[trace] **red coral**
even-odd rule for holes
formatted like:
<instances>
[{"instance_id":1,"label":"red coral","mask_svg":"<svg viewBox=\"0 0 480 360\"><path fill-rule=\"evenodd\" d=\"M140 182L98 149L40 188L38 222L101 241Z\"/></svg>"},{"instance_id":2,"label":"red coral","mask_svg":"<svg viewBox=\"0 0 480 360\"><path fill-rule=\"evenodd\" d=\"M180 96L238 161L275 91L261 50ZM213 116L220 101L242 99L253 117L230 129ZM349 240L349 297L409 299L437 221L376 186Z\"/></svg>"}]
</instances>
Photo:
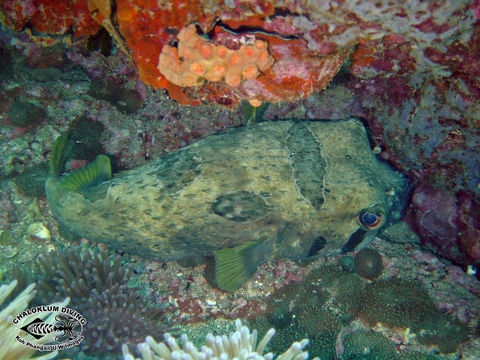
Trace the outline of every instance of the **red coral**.
<instances>
[{"instance_id":1,"label":"red coral","mask_svg":"<svg viewBox=\"0 0 480 360\"><path fill-rule=\"evenodd\" d=\"M478 263L480 259L480 217L480 203L474 200L472 196L462 191L458 195L423 184L416 188L407 214L406 219L421 236L422 244L444 258L461 265Z\"/></svg>"},{"instance_id":2,"label":"red coral","mask_svg":"<svg viewBox=\"0 0 480 360\"><path fill-rule=\"evenodd\" d=\"M475 99L480 99L480 27L476 26L473 35L469 42L464 44L460 41L456 41L446 47L446 51L442 51L433 47L429 47L425 49L424 53L427 58L434 62L445 66L452 73L453 77L462 79Z\"/></svg>"},{"instance_id":3,"label":"red coral","mask_svg":"<svg viewBox=\"0 0 480 360\"><path fill-rule=\"evenodd\" d=\"M174 38L181 28L194 21L198 22L200 27L208 31L216 16L221 16L229 27L250 26L261 27L265 25L265 17L274 13L272 5L266 2L260 7L252 7L251 11L239 13L226 7L218 6L211 12L198 0L177 1L164 8L146 0L134 3L126 0L118 0L117 5L117 15L120 31L132 53L139 71L141 79L149 85L159 88L166 88L173 99L185 104L197 104L201 101L213 102L233 107L241 100L255 98L259 100L272 102L291 101L306 97L314 91L324 88L338 71L346 56L347 52L336 48L332 43L325 43L326 54L322 56L309 50L304 40L285 40L275 36L254 35L259 39L269 43L269 51L275 60L274 66L267 70L256 79L249 80L234 88L215 83L208 83L194 89L182 88L167 81L157 68L159 54L165 45ZM214 36L225 43L238 41L238 35L227 33L217 27Z\"/></svg>"},{"instance_id":4,"label":"red coral","mask_svg":"<svg viewBox=\"0 0 480 360\"><path fill-rule=\"evenodd\" d=\"M29 22L36 31L52 34L63 34L72 27L76 36L94 34L100 26L90 16L88 4L102 8L92 13L96 20L112 34L125 52L129 53L134 61L142 81L154 87L167 89L172 98L183 104L197 105L202 101L213 102L234 108L242 99L254 99L257 104L262 101L275 102L298 100L326 87L338 71L348 53L349 44L344 49L329 39L329 28L327 24L313 24L299 32L306 38L287 37L296 33L293 21L298 15L277 16L273 2L243 2L232 8L221 2L205 2L201 0L183 0L171 2L167 5L149 0L115 0L115 13L110 14L110 8L101 2L86 0L69 1L65 0L32 0L28 1L9 0L2 2L0 9L4 15L6 25L21 31ZM223 27L217 26L210 35L216 40L239 45L249 37L266 43L275 63L271 68L259 66L260 71L257 78L251 76L239 86L222 86L213 82L208 82L192 90L175 84L167 80L157 67L160 52L173 40L181 29L195 22L206 32L210 31L216 17L221 17ZM224 30L228 27L234 29L246 26L255 29L265 29L265 32L241 31L237 34ZM110 17L106 19L102 9L106 6ZM269 17L280 18L273 26ZM284 26L274 30L267 29L278 26L281 22ZM123 47L123 38L128 49Z\"/></svg>"},{"instance_id":5,"label":"red coral","mask_svg":"<svg viewBox=\"0 0 480 360\"><path fill-rule=\"evenodd\" d=\"M100 27L91 17L88 11L87 0L31 0L27 1L19 0L3 0L0 4L0 11L4 16L4 21L6 25L17 31L23 30L29 22L36 31L51 34L65 34L68 30L73 29L74 35L79 37L96 33Z\"/></svg>"},{"instance_id":6,"label":"red coral","mask_svg":"<svg viewBox=\"0 0 480 360\"><path fill-rule=\"evenodd\" d=\"M451 26L447 23L441 24L442 25L436 23L432 17L431 17L414 27L418 28L420 31L425 32L433 32L437 34L440 34L450 29Z\"/></svg>"}]
</instances>

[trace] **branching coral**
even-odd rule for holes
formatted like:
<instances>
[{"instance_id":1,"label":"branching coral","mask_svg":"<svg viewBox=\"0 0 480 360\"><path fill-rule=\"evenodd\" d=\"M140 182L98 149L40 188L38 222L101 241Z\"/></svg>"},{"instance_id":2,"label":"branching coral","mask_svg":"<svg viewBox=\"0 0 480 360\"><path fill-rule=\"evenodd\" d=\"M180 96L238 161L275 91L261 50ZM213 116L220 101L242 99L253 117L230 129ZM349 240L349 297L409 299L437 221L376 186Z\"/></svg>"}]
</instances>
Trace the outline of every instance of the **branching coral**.
<instances>
[{"instance_id":1,"label":"branching coral","mask_svg":"<svg viewBox=\"0 0 480 360\"><path fill-rule=\"evenodd\" d=\"M269 330L257 345L257 330L250 331L248 327L242 325L240 320L236 320L235 325L237 330L229 335L217 336L211 334L207 334L206 343L199 351L188 339L186 335L182 336L181 341L182 345L180 347L175 338L169 334L165 334L165 342L157 343L151 336L147 337L145 342L137 346L142 355L142 360L177 359L191 360L196 359L220 359L227 360L231 359L270 360L275 356L271 353L263 354L268 343L276 332L273 328ZM308 344L308 339L304 339L299 342L295 342L290 346L288 350L278 356L277 360L304 360L308 358L308 352L303 350ZM141 360L135 357L129 351L127 345L123 345L122 349L124 360Z\"/></svg>"}]
</instances>

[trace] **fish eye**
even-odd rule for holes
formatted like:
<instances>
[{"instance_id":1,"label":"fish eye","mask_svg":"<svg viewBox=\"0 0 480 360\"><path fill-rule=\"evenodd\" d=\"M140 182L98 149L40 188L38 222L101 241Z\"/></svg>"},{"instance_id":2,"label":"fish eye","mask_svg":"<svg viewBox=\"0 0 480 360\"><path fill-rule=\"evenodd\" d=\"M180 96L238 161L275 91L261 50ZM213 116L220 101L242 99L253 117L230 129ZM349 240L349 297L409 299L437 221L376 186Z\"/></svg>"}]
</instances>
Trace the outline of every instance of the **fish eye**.
<instances>
[{"instance_id":1,"label":"fish eye","mask_svg":"<svg viewBox=\"0 0 480 360\"><path fill-rule=\"evenodd\" d=\"M365 228L369 230L373 230L379 228L382 224L383 226L383 215L381 212L370 209L366 210L363 210L359 213L358 218L359 223Z\"/></svg>"}]
</instances>

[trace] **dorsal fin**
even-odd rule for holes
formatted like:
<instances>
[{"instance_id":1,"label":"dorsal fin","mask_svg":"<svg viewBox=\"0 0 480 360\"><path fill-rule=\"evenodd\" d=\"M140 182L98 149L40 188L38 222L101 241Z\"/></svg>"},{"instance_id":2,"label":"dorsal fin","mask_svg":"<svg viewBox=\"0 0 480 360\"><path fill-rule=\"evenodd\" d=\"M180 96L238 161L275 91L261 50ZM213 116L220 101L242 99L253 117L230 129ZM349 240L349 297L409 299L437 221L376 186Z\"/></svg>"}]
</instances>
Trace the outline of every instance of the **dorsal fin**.
<instances>
[{"instance_id":1,"label":"dorsal fin","mask_svg":"<svg viewBox=\"0 0 480 360\"><path fill-rule=\"evenodd\" d=\"M64 165L72 149L72 143L68 141L68 135L69 134L65 133L56 138L54 145L50 153L49 158L49 176L55 177L59 177L62 171Z\"/></svg>"},{"instance_id":2,"label":"dorsal fin","mask_svg":"<svg viewBox=\"0 0 480 360\"><path fill-rule=\"evenodd\" d=\"M252 106L250 102L244 100L241 104L241 110L243 119L245 125L249 126L263 121L263 117L269 105L269 102L263 102L258 106Z\"/></svg>"}]
</instances>

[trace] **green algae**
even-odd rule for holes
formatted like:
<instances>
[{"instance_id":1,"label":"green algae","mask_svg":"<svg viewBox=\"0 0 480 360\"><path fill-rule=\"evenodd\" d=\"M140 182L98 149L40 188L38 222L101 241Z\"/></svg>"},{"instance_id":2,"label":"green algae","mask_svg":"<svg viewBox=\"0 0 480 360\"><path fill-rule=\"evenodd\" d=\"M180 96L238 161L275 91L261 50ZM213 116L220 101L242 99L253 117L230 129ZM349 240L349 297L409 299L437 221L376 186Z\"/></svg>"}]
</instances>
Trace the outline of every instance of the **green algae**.
<instances>
[{"instance_id":1,"label":"green algae","mask_svg":"<svg viewBox=\"0 0 480 360\"><path fill-rule=\"evenodd\" d=\"M88 93L91 96L100 100L108 101L113 105L126 114L130 114L134 113L143 105L143 101L137 91L130 89L123 85L116 84L109 81L95 79L91 81Z\"/></svg>"},{"instance_id":2,"label":"green algae","mask_svg":"<svg viewBox=\"0 0 480 360\"><path fill-rule=\"evenodd\" d=\"M408 331L415 334L417 341L421 344L430 346L445 354L454 352L458 345L468 340L468 329L466 325L439 310L421 283L417 281L394 278L376 280L368 282L355 273L343 271L336 265L325 265L312 270L303 282L293 283L273 292L265 319L258 320L263 328L276 327L278 334L277 339L272 340L271 347L277 351L284 351L287 345L296 339L307 337L310 341L309 352L311 357L315 356L328 360L336 359L335 344L342 329L348 329L353 320L360 320L372 327L378 324L396 331ZM353 332L345 331L343 345L345 352L342 360L387 359L391 360L430 359L434 360L445 358L435 354L406 351L397 351L396 345L384 335L368 329L361 329Z\"/></svg>"},{"instance_id":3,"label":"green algae","mask_svg":"<svg viewBox=\"0 0 480 360\"><path fill-rule=\"evenodd\" d=\"M11 123L19 127L28 127L32 126L37 125L46 118L47 114L46 110L44 108L34 104L30 102L22 101L17 101L12 103L8 112L8 116Z\"/></svg>"},{"instance_id":4,"label":"green algae","mask_svg":"<svg viewBox=\"0 0 480 360\"><path fill-rule=\"evenodd\" d=\"M34 165L26 168L19 174L14 178L15 185L16 185L18 190L24 195L35 198L36 197L45 197L45 191L44 187L45 181L48 175L48 166L44 163L42 164Z\"/></svg>"},{"instance_id":5,"label":"green algae","mask_svg":"<svg viewBox=\"0 0 480 360\"><path fill-rule=\"evenodd\" d=\"M383 335L369 330L361 329L348 334L344 338L344 354L342 358L344 360L397 360L396 348L395 344Z\"/></svg>"}]
</instances>

